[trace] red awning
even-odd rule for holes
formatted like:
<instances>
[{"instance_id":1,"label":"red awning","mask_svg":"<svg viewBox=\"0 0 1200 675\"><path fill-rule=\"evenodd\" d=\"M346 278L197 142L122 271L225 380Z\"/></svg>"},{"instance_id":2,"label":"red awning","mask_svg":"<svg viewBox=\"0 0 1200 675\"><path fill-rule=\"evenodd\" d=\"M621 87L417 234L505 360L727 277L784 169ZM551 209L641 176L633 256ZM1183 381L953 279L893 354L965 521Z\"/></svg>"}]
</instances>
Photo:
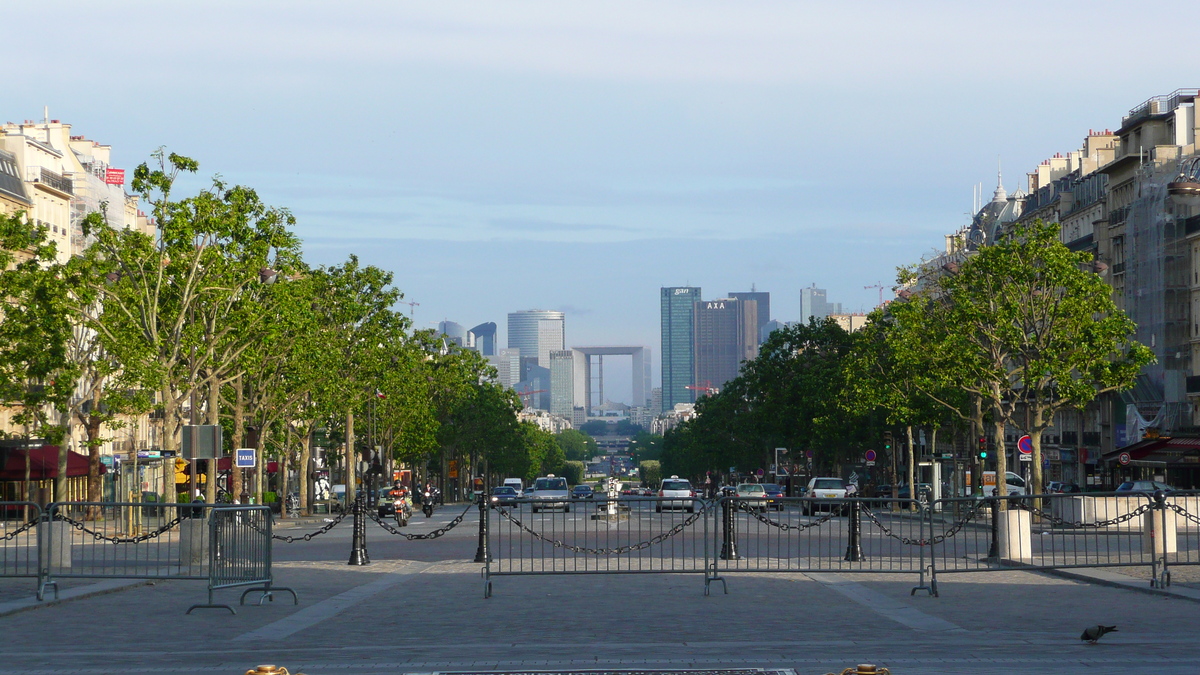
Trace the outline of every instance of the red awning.
<instances>
[{"instance_id":1,"label":"red awning","mask_svg":"<svg viewBox=\"0 0 1200 675\"><path fill-rule=\"evenodd\" d=\"M59 446L42 446L35 448L11 448L0 450L0 454L7 454L7 460L0 471L0 481L24 481L26 458L28 454L30 469L30 480L54 479L58 474L58 464ZM88 456L73 452L68 452L67 477L80 477L88 475ZM100 474L106 473L106 467L101 463Z\"/></svg>"}]
</instances>

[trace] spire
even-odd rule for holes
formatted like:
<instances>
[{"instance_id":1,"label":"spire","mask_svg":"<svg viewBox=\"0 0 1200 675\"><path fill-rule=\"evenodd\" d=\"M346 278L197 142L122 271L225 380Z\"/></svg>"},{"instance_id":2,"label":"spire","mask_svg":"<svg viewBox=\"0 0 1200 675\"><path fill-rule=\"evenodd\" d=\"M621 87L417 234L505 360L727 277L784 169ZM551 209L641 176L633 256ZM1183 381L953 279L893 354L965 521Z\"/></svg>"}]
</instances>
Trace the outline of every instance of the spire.
<instances>
[{"instance_id":1,"label":"spire","mask_svg":"<svg viewBox=\"0 0 1200 675\"><path fill-rule=\"evenodd\" d=\"M997 187L994 193L993 200L994 203L1002 203L1007 201L1007 194L1002 183L1002 173L999 156L997 161L998 167L998 176Z\"/></svg>"}]
</instances>

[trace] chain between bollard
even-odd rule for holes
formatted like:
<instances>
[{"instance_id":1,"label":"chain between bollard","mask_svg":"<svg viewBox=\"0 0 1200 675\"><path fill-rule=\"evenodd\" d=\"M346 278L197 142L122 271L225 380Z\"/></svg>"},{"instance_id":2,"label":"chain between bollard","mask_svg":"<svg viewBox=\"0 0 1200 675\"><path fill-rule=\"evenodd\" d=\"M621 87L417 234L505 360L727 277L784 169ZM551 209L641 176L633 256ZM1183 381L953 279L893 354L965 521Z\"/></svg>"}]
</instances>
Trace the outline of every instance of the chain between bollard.
<instances>
[{"instance_id":1,"label":"chain between bollard","mask_svg":"<svg viewBox=\"0 0 1200 675\"><path fill-rule=\"evenodd\" d=\"M1014 507L1027 511L1032 514L1047 521L1052 525L1078 529L1095 528L1102 528L1127 522L1151 510L1153 505L1144 504L1133 511L1109 520L1090 523L1079 521L1067 521L1030 505L1018 502Z\"/></svg>"},{"instance_id":2,"label":"chain between bollard","mask_svg":"<svg viewBox=\"0 0 1200 675\"><path fill-rule=\"evenodd\" d=\"M832 510L826 515L814 521L805 524L795 525L777 522L765 515L757 512L748 503L740 503L738 508L751 514L754 518L765 524L778 528L783 531L802 531L813 527L817 527L831 520L837 513Z\"/></svg>"},{"instance_id":3,"label":"chain between bollard","mask_svg":"<svg viewBox=\"0 0 1200 675\"><path fill-rule=\"evenodd\" d=\"M704 514L708 511L710 504L705 503L702 507L687 518L672 528L648 540L634 544L612 548L592 548L567 544L560 540L551 539L527 526L505 509L497 508L501 515L526 533L557 548L562 548L577 553L586 553L594 555L618 555L648 548L682 532L693 524Z\"/></svg>"},{"instance_id":4,"label":"chain between bollard","mask_svg":"<svg viewBox=\"0 0 1200 675\"><path fill-rule=\"evenodd\" d=\"M1177 514L1182 516L1191 522L1196 524L1200 524L1200 517L1192 514L1180 505L1174 504L1168 504L1166 507Z\"/></svg>"},{"instance_id":5,"label":"chain between bollard","mask_svg":"<svg viewBox=\"0 0 1200 675\"><path fill-rule=\"evenodd\" d=\"M942 543L956 535L960 531L979 513L982 505L978 504L962 519L958 521L944 533L928 539L921 538L915 539L898 535L894 533L880 521L876 515L864 504L861 511L882 531L885 536L895 539L906 545L912 545L924 547Z\"/></svg>"},{"instance_id":6,"label":"chain between bollard","mask_svg":"<svg viewBox=\"0 0 1200 675\"><path fill-rule=\"evenodd\" d=\"M447 533L463 521L466 515L475 505L470 503L465 510L460 515L456 517L447 525L432 532L424 534L413 534L402 532L388 524L375 513L366 513L367 517L374 521L381 527L390 533L398 536L402 536L409 540L426 540L439 538Z\"/></svg>"},{"instance_id":7,"label":"chain between bollard","mask_svg":"<svg viewBox=\"0 0 1200 675\"><path fill-rule=\"evenodd\" d=\"M113 544L138 543L152 539L160 536L182 522L183 516L177 517L153 531L145 534L133 537L121 537L104 535L89 528L83 523L61 514L55 514L52 519L67 523L77 530L81 531L91 536L97 541L105 541Z\"/></svg>"},{"instance_id":8,"label":"chain between bollard","mask_svg":"<svg viewBox=\"0 0 1200 675\"><path fill-rule=\"evenodd\" d=\"M0 541L11 540L15 538L19 535L34 528L41 520L34 520L28 522L15 530L0 537Z\"/></svg>"},{"instance_id":9,"label":"chain between bollard","mask_svg":"<svg viewBox=\"0 0 1200 675\"><path fill-rule=\"evenodd\" d=\"M309 541L318 536L326 533L334 528L352 512L353 506L363 499L363 494L361 491L356 497L355 501L351 508L343 510L337 517L317 530L303 535L284 535L272 534L272 539L282 541L286 543L293 543L297 541ZM266 534L263 530L259 529L255 524L251 523L250 527L261 534Z\"/></svg>"}]
</instances>

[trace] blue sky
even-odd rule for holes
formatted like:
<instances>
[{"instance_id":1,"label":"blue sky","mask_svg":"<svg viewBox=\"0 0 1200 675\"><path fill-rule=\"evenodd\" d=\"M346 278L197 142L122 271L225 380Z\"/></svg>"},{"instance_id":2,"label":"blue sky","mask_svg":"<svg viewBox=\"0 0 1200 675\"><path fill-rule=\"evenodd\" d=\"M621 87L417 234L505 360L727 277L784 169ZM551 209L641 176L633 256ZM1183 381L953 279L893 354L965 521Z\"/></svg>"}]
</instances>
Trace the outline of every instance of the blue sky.
<instances>
[{"instance_id":1,"label":"blue sky","mask_svg":"<svg viewBox=\"0 0 1200 675\"><path fill-rule=\"evenodd\" d=\"M448 318L469 326L532 307L567 311L567 344L644 344L659 352L658 287L697 284L708 298L751 287L771 292L774 318L798 319L800 289L815 283L851 310L869 310L878 300L877 282L891 285L895 267L915 261L966 220L976 182L990 195L999 156L1011 192L1044 157L1076 149L1089 129L1116 128L1124 112L1151 96L1200 85L1193 44L1182 34L1140 34L1136 25L1200 26L1200 3L731 2L109 2L28 2L5 8L6 36L0 54L10 66L0 97L5 120L40 119L43 106L82 134L113 146L115 165L131 168L160 145L200 160L202 172L255 187L269 203L293 210L310 259L335 264L351 253L394 272L420 328Z\"/></svg>"}]
</instances>

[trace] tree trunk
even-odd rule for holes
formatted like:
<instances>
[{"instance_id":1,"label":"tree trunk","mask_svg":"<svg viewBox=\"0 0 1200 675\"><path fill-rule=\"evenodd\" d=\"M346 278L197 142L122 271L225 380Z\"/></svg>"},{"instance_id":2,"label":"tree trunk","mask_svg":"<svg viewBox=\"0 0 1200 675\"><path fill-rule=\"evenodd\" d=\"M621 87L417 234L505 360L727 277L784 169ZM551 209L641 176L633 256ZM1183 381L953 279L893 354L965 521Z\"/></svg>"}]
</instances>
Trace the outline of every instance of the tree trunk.
<instances>
[{"instance_id":1,"label":"tree trunk","mask_svg":"<svg viewBox=\"0 0 1200 675\"><path fill-rule=\"evenodd\" d=\"M269 424L264 421L257 435L255 445L256 463L254 473L254 492L255 504L263 504L263 494L265 491L265 478L267 474L267 457L265 453L266 442L266 438L269 428Z\"/></svg>"},{"instance_id":2,"label":"tree trunk","mask_svg":"<svg viewBox=\"0 0 1200 675\"><path fill-rule=\"evenodd\" d=\"M355 450L354 421L354 415L352 410L348 410L346 416L346 446L344 456L345 456L346 476L346 494L347 506L353 502L355 498L355 473L357 469L357 454Z\"/></svg>"},{"instance_id":3,"label":"tree trunk","mask_svg":"<svg viewBox=\"0 0 1200 675\"><path fill-rule=\"evenodd\" d=\"M289 477L290 458L292 453L291 441L292 443L292 426L288 423L285 433L285 439L283 450L280 455L279 466L279 489L276 496L276 500L280 505L281 517L286 517L285 499L290 490Z\"/></svg>"},{"instance_id":4,"label":"tree trunk","mask_svg":"<svg viewBox=\"0 0 1200 675\"><path fill-rule=\"evenodd\" d=\"M233 419L232 442L231 446L234 450L234 461L231 465L230 492L237 504L247 502L243 487L243 470L236 466L236 450L243 447L245 434L244 413L245 398L243 387L242 376L238 375L234 382L235 396L235 402L232 412Z\"/></svg>"},{"instance_id":5,"label":"tree trunk","mask_svg":"<svg viewBox=\"0 0 1200 675\"><path fill-rule=\"evenodd\" d=\"M102 498L102 484L100 472L100 454L99 439L101 419L94 415L89 415L84 427L86 436L86 446L88 450L88 485L87 502L100 502ZM89 520L97 520L100 516L100 507L93 507L88 510L87 516Z\"/></svg>"},{"instance_id":6,"label":"tree trunk","mask_svg":"<svg viewBox=\"0 0 1200 675\"><path fill-rule=\"evenodd\" d=\"M1003 497L1007 496L1007 482L1006 477L1008 469L1004 436L1005 423L998 408L994 413L995 417L993 421L993 438L996 449L996 483L995 488L997 496ZM1002 499L997 502L997 510L1002 511L1007 510L1007 501Z\"/></svg>"},{"instance_id":7,"label":"tree trunk","mask_svg":"<svg viewBox=\"0 0 1200 675\"><path fill-rule=\"evenodd\" d=\"M916 500L918 497L918 487L915 481L915 451L913 439L913 427L910 425L905 427L907 436L907 460L908 464L907 469L907 478L910 491L909 500ZM915 502L910 502L910 510L916 511Z\"/></svg>"},{"instance_id":8,"label":"tree trunk","mask_svg":"<svg viewBox=\"0 0 1200 675\"><path fill-rule=\"evenodd\" d=\"M985 468L982 462L978 462L978 452L974 445L979 438L985 437L983 407L982 397L972 394L971 399L972 410L971 415L971 426L970 451L973 459L971 465L975 468L969 485L967 494L977 496L981 494L982 476Z\"/></svg>"},{"instance_id":9,"label":"tree trunk","mask_svg":"<svg viewBox=\"0 0 1200 675\"><path fill-rule=\"evenodd\" d=\"M219 390L216 378L212 377L209 381L207 416L207 425L219 425ZM215 504L217 495L217 478L218 474L217 467L218 459L214 458L207 461L205 496L205 502ZM222 449L218 447L216 455L220 455Z\"/></svg>"},{"instance_id":10,"label":"tree trunk","mask_svg":"<svg viewBox=\"0 0 1200 675\"><path fill-rule=\"evenodd\" d=\"M67 433L60 442L57 460L57 470L53 492L55 501L69 501L69 496L67 495L68 485L68 461L70 449L68 440L71 434Z\"/></svg>"},{"instance_id":11,"label":"tree trunk","mask_svg":"<svg viewBox=\"0 0 1200 675\"><path fill-rule=\"evenodd\" d=\"M182 457L181 445L174 436L173 421L179 412L172 397L164 394L163 401L163 414L161 422L161 432L159 440L159 444L163 451L174 451L176 457ZM178 501L178 486L173 483L174 470L170 472L172 477L171 484L172 489L168 490L167 501L173 503ZM190 501L193 496L190 483L184 491L188 493L186 501ZM169 388L164 388L164 392L169 392ZM191 470L189 466L189 475Z\"/></svg>"},{"instance_id":12,"label":"tree trunk","mask_svg":"<svg viewBox=\"0 0 1200 675\"><path fill-rule=\"evenodd\" d=\"M300 454L298 465L298 485L299 507L305 515L311 514L310 506L310 480L311 446L313 424L305 422L305 433L301 439Z\"/></svg>"},{"instance_id":13,"label":"tree trunk","mask_svg":"<svg viewBox=\"0 0 1200 675\"><path fill-rule=\"evenodd\" d=\"M931 430L929 450L933 462L935 462L938 470L931 478L931 488L930 501L932 502L943 497L942 490L941 463L938 458L937 443L938 425L931 425Z\"/></svg>"}]
</instances>

